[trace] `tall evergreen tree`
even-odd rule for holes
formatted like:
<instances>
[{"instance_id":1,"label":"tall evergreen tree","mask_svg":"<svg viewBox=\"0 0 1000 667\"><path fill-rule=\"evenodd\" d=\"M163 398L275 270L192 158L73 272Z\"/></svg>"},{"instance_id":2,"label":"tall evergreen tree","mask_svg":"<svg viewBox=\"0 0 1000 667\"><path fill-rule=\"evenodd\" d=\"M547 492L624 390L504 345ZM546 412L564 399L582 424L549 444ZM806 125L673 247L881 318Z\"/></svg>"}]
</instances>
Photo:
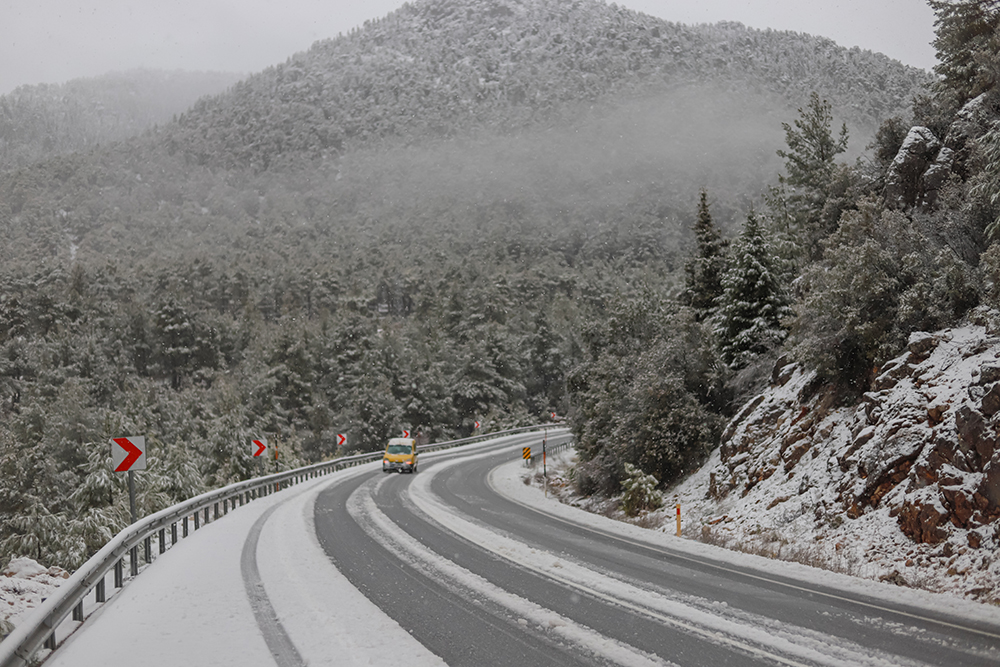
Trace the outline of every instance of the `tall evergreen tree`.
<instances>
[{"instance_id":1,"label":"tall evergreen tree","mask_svg":"<svg viewBox=\"0 0 1000 667\"><path fill-rule=\"evenodd\" d=\"M786 336L781 320L791 313L776 270L777 260L755 213L751 211L748 215L742 234L734 243L730 268L722 278L723 292L718 301L716 333L719 337L722 357L726 363L736 367L744 366L754 357L780 344Z\"/></svg>"},{"instance_id":2,"label":"tall evergreen tree","mask_svg":"<svg viewBox=\"0 0 1000 667\"><path fill-rule=\"evenodd\" d=\"M786 218L792 235L808 259L818 259L821 249L821 240L836 228L839 212L830 213L823 211L835 188L844 186L839 182L835 157L847 150L848 134L846 124L842 124L839 135L835 137L832 128L833 117L831 104L813 92L806 108L798 110L799 116L792 124L782 123L788 150L777 150L778 156L784 159L787 173L779 177L779 186L773 193L769 204Z\"/></svg>"},{"instance_id":3,"label":"tall evergreen tree","mask_svg":"<svg viewBox=\"0 0 1000 667\"><path fill-rule=\"evenodd\" d=\"M709 207L707 192L703 190L700 195L697 221L693 228L696 237L697 247L696 254L685 264L686 287L683 297L684 302L696 311L696 318L700 321L706 319L714 310L716 301L722 293L722 277L726 269L726 253L728 242L722 238L712 219Z\"/></svg>"},{"instance_id":4,"label":"tall evergreen tree","mask_svg":"<svg viewBox=\"0 0 1000 667\"><path fill-rule=\"evenodd\" d=\"M939 85L943 89L952 91L960 105L997 85L997 55L1000 51L1000 0L929 0L929 4L936 14L936 37L933 43L940 63L933 69L941 78Z\"/></svg>"}]
</instances>

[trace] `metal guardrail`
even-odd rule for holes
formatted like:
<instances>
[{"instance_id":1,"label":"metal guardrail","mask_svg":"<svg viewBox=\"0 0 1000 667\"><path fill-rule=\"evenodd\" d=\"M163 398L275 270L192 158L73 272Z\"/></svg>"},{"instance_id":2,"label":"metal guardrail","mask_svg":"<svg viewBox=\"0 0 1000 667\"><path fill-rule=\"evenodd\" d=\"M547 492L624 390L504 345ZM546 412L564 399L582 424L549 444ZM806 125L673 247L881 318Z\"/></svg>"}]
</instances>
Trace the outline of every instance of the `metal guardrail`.
<instances>
[{"instance_id":1,"label":"metal guardrail","mask_svg":"<svg viewBox=\"0 0 1000 667\"><path fill-rule=\"evenodd\" d=\"M435 451L486 440L513 434L547 429L568 428L561 424L550 423L550 424L537 425L525 427L521 427L499 431L472 437L438 443L432 443L425 445L418 445L418 451Z\"/></svg>"},{"instance_id":2,"label":"metal guardrail","mask_svg":"<svg viewBox=\"0 0 1000 667\"><path fill-rule=\"evenodd\" d=\"M144 518L125 528L66 580L34 613L19 624L0 644L0 667L21 667L31 664L35 653L43 647L54 651L57 646L56 629L72 612L74 621L84 621L84 600L92 591L98 604L106 601L106 576L113 570L115 588L122 588L126 582L124 567L127 558L131 578L138 575L140 562L139 549L147 566L154 561L153 540L155 536L159 555L178 542L179 537L187 537L191 528L198 530L202 522L206 524L225 516L230 510L307 480L381 458L384 452L380 451L344 457L229 485L203 494ZM457 440L417 446L419 451L436 451L519 433L555 427L550 424L516 428Z\"/></svg>"},{"instance_id":3,"label":"metal guardrail","mask_svg":"<svg viewBox=\"0 0 1000 667\"><path fill-rule=\"evenodd\" d=\"M544 453L551 455L574 446L575 446L575 441L572 437L562 442L546 445ZM534 448L525 463L533 467L535 465L536 459L541 458L543 454L543 450L535 451Z\"/></svg>"}]
</instances>

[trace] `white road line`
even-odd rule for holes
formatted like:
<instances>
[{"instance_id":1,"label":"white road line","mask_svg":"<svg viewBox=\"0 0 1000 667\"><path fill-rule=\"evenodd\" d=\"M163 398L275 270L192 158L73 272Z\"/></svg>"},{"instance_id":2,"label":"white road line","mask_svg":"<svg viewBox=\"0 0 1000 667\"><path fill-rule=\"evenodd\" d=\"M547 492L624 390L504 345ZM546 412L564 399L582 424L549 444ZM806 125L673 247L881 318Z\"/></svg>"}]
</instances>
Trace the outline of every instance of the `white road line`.
<instances>
[{"instance_id":1,"label":"white road line","mask_svg":"<svg viewBox=\"0 0 1000 667\"><path fill-rule=\"evenodd\" d=\"M526 599L508 592L425 547L392 522L375 504L373 494L386 479L360 487L348 500L348 511L361 528L380 545L420 571L463 597L478 595L506 609L532 627L554 635L560 640L575 645L584 653L591 653L611 662L630 667L677 667L671 663L610 638ZM426 470L417 477L430 476Z\"/></svg>"},{"instance_id":2,"label":"white road line","mask_svg":"<svg viewBox=\"0 0 1000 667\"><path fill-rule=\"evenodd\" d=\"M781 580L744 569L739 569L713 561L702 559L649 542L630 538L624 535L584 524L528 504L503 492L491 482L490 487L511 502L558 522L643 548L659 552L674 558L714 568L719 570L793 590L869 608L878 612L911 619L940 626L949 629L972 633L995 640L1000 640L1000 634L920 614L886 606L863 600ZM984 614L991 611L988 607L984 607Z\"/></svg>"},{"instance_id":3,"label":"white road line","mask_svg":"<svg viewBox=\"0 0 1000 667\"><path fill-rule=\"evenodd\" d=\"M434 476L472 457L437 464L409 486L408 497L427 517L453 533L528 570L585 594L622 606L644 616L717 644L722 644L744 654L790 666L816 664L843 667L852 666L919 665L924 663L905 661L894 655L873 655L871 650L841 639L831 642L831 637L764 618L742 622L682 603L655 592L638 587L545 551L538 550L511 538L499 535L491 529L453 510L431 491L430 486Z\"/></svg>"}]
</instances>

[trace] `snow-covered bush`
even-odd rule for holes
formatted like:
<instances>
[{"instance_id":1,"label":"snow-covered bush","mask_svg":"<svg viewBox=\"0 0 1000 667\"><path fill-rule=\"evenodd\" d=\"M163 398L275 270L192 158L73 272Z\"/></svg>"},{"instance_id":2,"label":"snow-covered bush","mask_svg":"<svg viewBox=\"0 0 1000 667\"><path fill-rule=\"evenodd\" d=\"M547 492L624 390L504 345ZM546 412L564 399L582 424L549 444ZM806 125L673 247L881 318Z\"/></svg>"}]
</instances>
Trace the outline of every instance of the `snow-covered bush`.
<instances>
[{"instance_id":1,"label":"snow-covered bush","mask_svg":"<svg viewBox=\"0 0 1000 667\"><path fill-rule=\"evenodd\" d=\"M653 475L647 475L633 465L626 463L625 468L626 477L621 483L624 490L621 503L622 510L629 516L635 516L645 511L655 510L663 506L663 500L662 493L656 489L657 481Z\"/></svg>"}]
</instances>

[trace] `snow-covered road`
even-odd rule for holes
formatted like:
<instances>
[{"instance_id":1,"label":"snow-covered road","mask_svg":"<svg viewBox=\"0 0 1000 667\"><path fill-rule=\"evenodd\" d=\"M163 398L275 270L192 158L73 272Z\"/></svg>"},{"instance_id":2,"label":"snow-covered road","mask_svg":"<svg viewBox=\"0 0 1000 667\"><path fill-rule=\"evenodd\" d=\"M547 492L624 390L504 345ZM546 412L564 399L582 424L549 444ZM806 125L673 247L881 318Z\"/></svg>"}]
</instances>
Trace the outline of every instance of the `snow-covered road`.
<instances>
[{"instance_id":1,"label":"snow-covered road","mask_svg":"<svg viewBox=\"0 0 1000 667\"><path fill-rule=\"evenodd\" d=\"M138 662L149 665L382 665L411 664L509 664L516 654L534 664L711 664L736 659L736 664L838 665L941 664L950 655L957 665L1000 663L1000 612L954 598L864 582L794 564L767 561L619 523L556 503L519 480L523 469L516 457L525 436L514 436L499 450L496 442L422 456L421 472L414 476L381 475L376 464L357 467L296 486L240 508L171 548L97 613L50 658L49 664L73 667Z\"/></svg>"},{"instance_id":2,"label":"snow-covered road","mask_svg":"<svg viewBox=\"0 0 1000 667\"><path fill-rule=\"evenodd\" d=\"M52 656L47 664L57 667L100 667L140 663L149 667L188 665L256 667L277 664L258 626L241 573L241 556L252 527L266 512L273 512L263 525L258 542L257 563L268 598L278 620L295 645L305 665L397 665L399 661L379 648L386 639L407 650L408 663L418 667L443 664L369 601L337 572L315 538L313 507L316 496L324 488L356 476L374 476L377 463L352 468L305 483L255 501L206 526L165 553L117 595L113 602L99 611Z\"/></svg>"}]
</instances>

